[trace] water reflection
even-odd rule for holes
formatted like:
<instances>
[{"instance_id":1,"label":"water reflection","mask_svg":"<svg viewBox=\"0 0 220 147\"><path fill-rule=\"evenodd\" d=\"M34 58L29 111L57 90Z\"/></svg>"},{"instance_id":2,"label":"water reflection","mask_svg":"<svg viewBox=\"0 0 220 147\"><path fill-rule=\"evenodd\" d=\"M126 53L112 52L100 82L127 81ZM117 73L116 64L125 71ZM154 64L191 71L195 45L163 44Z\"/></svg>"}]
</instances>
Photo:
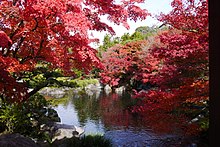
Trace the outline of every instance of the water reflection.
<instances>
[{"instance_id":1,"label":"water reflection","mask_svg":"<svg viewBox=\"0 0 220 147\"><path fill-rule=\"evenodd\" d=\"M96 133L102 133L106 132L103 130L109 130L115 128L119 128L128 127L130 123L131 117L128 113L127 109L126 109L129 104L131 100L130 96L126 93L119 95L115 93L106 94L105 92L101 92L98 98L96 94L92 95L88 95L85 93L81 93L80 96L75 94L70 97L68 97L68 103L62 103L55 107L54 108L58 113L61 119L61 123L69 124L78 125L86 128L88 130L85 132Z\"/></svg>"},{"instance_id":2,"label":"water reflection","mask_svg":"<svg viewBox=\"0 0 220 147\"><path fill-rule=\"evenodd\" d=\"M128 110L128 106L132 105L134 101L129 94L125 92L120 94L112 93L107 94L103 91L99 91L99 93L89 94L89 95L84 92L77 94L76 93L68 94L65 103L61 103L54 108L58 113L61 119L61 123L79 126L83 127L85 130L85 134L105 134L106 138L111 138L115 146L141 146L152 146L157 143L161 144L156 146L160 146L164 143L160 143L165 138L171 138L175 136L174 134L168 135L170 134L156 134L152 131L150 126L139 116L131 114Z\"/></svg>"}]
</instances>

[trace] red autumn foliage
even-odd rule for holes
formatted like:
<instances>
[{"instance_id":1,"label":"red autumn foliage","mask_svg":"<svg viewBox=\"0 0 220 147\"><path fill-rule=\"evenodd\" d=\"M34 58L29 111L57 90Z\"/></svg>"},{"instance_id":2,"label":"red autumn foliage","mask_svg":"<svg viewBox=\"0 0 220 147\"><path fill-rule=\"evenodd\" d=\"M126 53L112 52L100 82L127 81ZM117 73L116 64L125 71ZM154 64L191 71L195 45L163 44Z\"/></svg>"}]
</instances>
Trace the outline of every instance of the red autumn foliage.
<instances>
[{"instance_id":1,"label":"red autumn foliage","mask_svg":"<svg viewBox=\"0 0 220 147\"><path fill-rule=\"evenodd\" d=\"M104 69L100 74L102 82L109 85L114 87L123 85L126 86L133 82L139 81L142 83L147 83L149 80L153 72L157 71L159 62L153 56L148 53L148 49L147 46L148 42L144 40L142 41L136 41L130 42L124 45L117 45L112 47L107 50L107 52L104 52L102 56L102 60L104 67Z\"/></svg>"},{"instance_id":2,"label":"red autumn foliage","mask_svg":"<svg viewBox=\"0 0 220 147\"><path fill-rule=\"evenodd\" d=\"M155 82L159 84L164 89L175 89L175 95L182 97L182 101L187 100L193 99L197 97L202 97L205 101L208 96L208 56L209 47L208 36L208 4L206 0L200 0L197 5L195 1L189 0L191 1L185 1L188 5L184 5L183 1L173 1L172 6L175 8L167 15L161 15L159 19L164 22L169 24L174 28L167 32L164 33L159 36L161 43L167 46L162 48L155 47L152 51L154 55L163 61L163 66L158 75L155 76Z\"/></svg>"},{"instance_id":3,"label":"red autumn foliage","mask_svg":"<svg viewBox=\"0 0 220 147\"><path fill-rule=\"evenodd\" d=\"M150 116L148 117L153 119L158 112L168 113L179 109L187 110L187 107L183 107L183 104L192 104L200 106L206 106L209 99L208 60L208 52L209 48L208 35L208 4L206 0L199 0L197 3L193 0L174 0L172 3L173 10L167 15L163 14L159 15L159 20L170 25L170 30L162 33L158 36L161 43L161 47L154 46L151 51L154 56L163 62L162 66L151 80L158 85L158 89L151 90L144 92L136 93L134 97L141 100L139 104L133 108L133 112L139 113ZM190 128L187 122L179 124L187 126L184 130L188 133L196 133L200 130L194 126L194 129Z\"/></svg>"},{"instance_id":4,"label":"red autumn foliage","mask_svg":"<svg viewBox=\"0 0 220 147\"><path fill-rule=\"evenodd\" d=\"M120 4L116 4L113 0L101 1L103 0L55 0L47 0L43 1L39 0L15 0L11 1L7 0L2 0L0 3L0 41L0 69L1 73L0 86L0 92L1 98L5 97L13 99L13 101L21 101L27 97L27 89L21 88L26 86L15 86L19 84L16 80L22 77L22 72L27 71L31 71L35 69L35 65L40 62L44 62L49 63L51 69L61 68L66 74L72 74L71 68L76 68L88 72L95 66L101 68L102 66L100 61L96 55L97 51L88 44L95 41L88 35L90 30L101 31L106 30L113 34L114 34L114 30L105 23L101 21L100 16L107 15L109 20L117 24L122 24L128 28L127 20L130 19L134 20L141 19L145 19L148 13L134 5L137 3L144 2L134 0L128 1L124 1ZM18 96L16 92L22 91Z\"/></svg>"},{"instance_id":5,"label":"red autumn foliage","mask_svg":"<svg viewBox=\"0 0 220 147\"><path fill-rule=\"evenodd\" d=\"M137 113L146 116L146 122L153 123L157 130L165 130L169 127L161 127L158 123L158 119L170 120L171 124L175 124L176 118L180 117L184 118L176 124L184 128L185 134L193 134L198 132L199 130L194 123L189 125L187 116L182 113L186 110L194 111L189 107L185 107L186 104L191 104L199 106L206 107L209 96L209 76L208 67L209 63L208 58L209 45L208 38L208 2L205 0L194 1L196 0L173 0L172 4L173 10L168 14L161 14L158 18L160 21L169 26L168 30L159 33L155 39L153 44L148 47L150 49L144 51L143 47L148 45L144 41L134 42L124 45L118 45L111 48L103 55L103 62L106 67L104 71L101 74L103 83L111 84L111 86L122 85L133 80L141 80L143 83L148 81L158 86L156 88L145 91L137 92L134 90L134 96L137 100L136 106L132 107L131 110L135 115ZM171 111L175 115L169 115Z\"/></svg>"}]
</instances>

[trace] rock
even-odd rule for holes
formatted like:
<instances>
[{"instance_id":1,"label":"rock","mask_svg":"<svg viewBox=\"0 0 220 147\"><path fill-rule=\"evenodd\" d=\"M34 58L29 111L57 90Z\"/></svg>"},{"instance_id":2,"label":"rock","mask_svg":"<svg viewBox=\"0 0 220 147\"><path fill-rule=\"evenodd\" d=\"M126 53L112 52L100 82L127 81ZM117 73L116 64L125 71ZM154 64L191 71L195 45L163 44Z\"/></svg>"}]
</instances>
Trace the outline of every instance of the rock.
<instances>
[{"instance_id":1,"label":"rock","mask_svg":"<svg viewBox=\"0 0 220 147\"><path fill-rule=\"evenodd\" d=\"M79 137L84 133L84 129L80 127L75 126L75 130L76 129L75 131L77 132L77 134L73 136L78 137Z\"/></svg>"},{"instance_id":2,"label":"rock","mask_svg":"<svg viewBox=\"0 0 220 147\"><path fill-rule=\"evenodd\" d=\"M67 90L70 90L67 88L54 88L46 87L42 89L39 91L40 94L50 96L56 98L63 98L66 93Z\"/></svg>"},{"instance_id":3,"label":"rock","mask_svg":"<svg viewBox=\"0 0 220 147\"><path fill-rule=\"evenodd\" d=\"M56 123L52 126L54 126L54 128L57 132L55 136L56 137L53 137L52 141L59 140L63 139L64 138L81 137L79 136L81 135L84 133L84 129L80 127L77 127L73 125L69 125L58 123Z\"/></svg>"},{"instance_id":4,"label":"rock","mask_svg":"<svg viewBox=\"0 0 220 147\"><path fill-rule=\"evenodd\" d=\"M84 89L87 95L90 96L96 96L94 97L98 98L102 90L102 84L101 86L100 82L96 82L98 83L92 84L87 85Z\"/></svg>"},{"instance_id":5,"label":"rock","mask_svg":"<svg viewBox=\"0 0 220 147\"><path fill-rule=\"evenodd\" d=\"M112 93L112 88L108 85L107 84L104 88L105 91L108 95L111 91Z\"/></svg>"},{"instance_id":6,"label":"rock","mask_svg":"<svg viewBox=\"0 0 220 147\"><path fill-rule=\"evenodd\" d=\"M38 147L40 146L36 144L32 139L25 137L24 136L17 133L15 134L5 134L0 136L0 147Z\"/></svg>"},{"instance_id":7,"label":"rock","mask_svg":"<svg viewBox=\"0 0 220 147\"><path fill-rule=\"evenodd\" d=\"M78 88L74 88L70 91L74 92L72 93L76 95L83 91L83 88L81 87L76 87Z\"/></svg>"},{"instance_id":8,"label":"rock","mask_svg":"<svg viewBox=\"0 0 220 147\"><path fill-rule=\"evenodd\" d=\"M100 91L102 87L101 88L100 84L90 84L86 86L85 89L86 90L96 91Z\"/></svg>"},{"instance_id":9,"label":"rock","mask_svg":"<svg viewBox=\"0 0 220 147\"><path fill-rule=\"evenodd\" d=\"M102 88L99 83L95 84L90 84L88 85L84 88L87 95L91 96L95 95L96 97L97 98L98 98L100 94L102 89L100 88Z\"/></svg>"},{"instance_id":10,"label":"rock","mask_svg":"<svg viewBox=\"0 0 220 147\"><path fill-rule=\"evenodd\" d=\"M121 95L125 90L126 89L125 86L121 86L121 87L115 89L115 91L116 93Z\"/></svg>"}]
</instances>

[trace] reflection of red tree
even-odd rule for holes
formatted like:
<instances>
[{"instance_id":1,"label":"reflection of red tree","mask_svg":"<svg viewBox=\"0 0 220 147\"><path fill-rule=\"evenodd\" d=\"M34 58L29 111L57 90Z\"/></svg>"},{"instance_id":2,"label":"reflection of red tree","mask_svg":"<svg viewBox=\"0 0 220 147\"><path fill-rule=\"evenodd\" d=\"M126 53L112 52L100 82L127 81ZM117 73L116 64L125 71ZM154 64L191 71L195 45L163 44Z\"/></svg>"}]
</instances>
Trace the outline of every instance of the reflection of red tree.
<instances>
[{"instance_id":1,"label":"reflection of red tree","mask_svg":"<svg viewBox=\"0 0 220 147\"><path fill-rule=\"evenodd\" d=\"M177 116L169 114L165 106L168 107L167 106L164 102L164 107L161 107L153 108L157 106L155 105L148 105L150 106L145 105L148 109L152 108L151 111L144 111L147 109L142 105L144 101L140 101L141 103L135 107L132 107L132 109L123 108L122 101L118 95L114 93L113 93L109 96L100 98L100 109L101 121L102 119L104 125L108 128L109 127L115 128L120 127L120 128L135 127L139 127L151 129L158 134L165 134L170 133L174 134L189 135L194 134L197 132L197 128L199 128L194 124L190 124L186 123L186 118L183 114L182 116L181 114Z\"/></svg>"},{"instance_id":2,"label":"reflection of red tree","mask_svg":"<svg viewBox=\"0 0 220 147\"><path fill-rule=\"evenodd\" d=\"M124 109L123 110L123 106L119 96L115 93L112 93L110 96L106 97L104 97L100 98L100 111L103 122L107 127L119 127L126 126L126 128L129 124L131 119L128 110Z\"/></svg>"},{"instance_id":3,"label":"reflection of red tree","mask_svg":"<svg viewBox=\"0 0 220 147\"><path fill-rule=\"evenodd\" d=\"M152 90L147 93L145 92L139 93L134 96L136 99L143 98L143 100L140 100L137 104L137 105L132 107L131 110L132 113L137 114L142 116L142 121L146 123L145 124L146 126L150 126L155 132L160 133L168 133L186 135L192 135L198 133L199 130L198 125L194 124L190 124L186 115L180 113L182 112L176 112L176 116L175 113L171 113L170 114L176 105L176 109L178 109L178 104L176 100L177 98L172 94L168 94L164 92L154 91Z\"/></svg>"}]
</instances>

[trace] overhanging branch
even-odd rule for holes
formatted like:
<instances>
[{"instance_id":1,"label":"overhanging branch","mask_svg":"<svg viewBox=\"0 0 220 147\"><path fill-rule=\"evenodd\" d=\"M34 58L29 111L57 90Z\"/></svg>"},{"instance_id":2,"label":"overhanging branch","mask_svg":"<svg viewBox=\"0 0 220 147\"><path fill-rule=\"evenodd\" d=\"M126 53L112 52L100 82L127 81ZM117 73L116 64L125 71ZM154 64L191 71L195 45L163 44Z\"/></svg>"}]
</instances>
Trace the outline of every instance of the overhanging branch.
<instances>
[{"instance_id":1,"label":"overhanging branch","mask_svg":"<svg viewBox=\"0 0 220 147\"><path fill-rule=\"evenodd\" d=\"M61 84L62 83L57 80L51 77L49 78L44 82L35 87L32 91L28 93L30 97L31 96L34 95L36 93L41 89L49 85L50 84L56 84L60 86L64 86L65 85Z\"/></svg>"}]
</instances>

